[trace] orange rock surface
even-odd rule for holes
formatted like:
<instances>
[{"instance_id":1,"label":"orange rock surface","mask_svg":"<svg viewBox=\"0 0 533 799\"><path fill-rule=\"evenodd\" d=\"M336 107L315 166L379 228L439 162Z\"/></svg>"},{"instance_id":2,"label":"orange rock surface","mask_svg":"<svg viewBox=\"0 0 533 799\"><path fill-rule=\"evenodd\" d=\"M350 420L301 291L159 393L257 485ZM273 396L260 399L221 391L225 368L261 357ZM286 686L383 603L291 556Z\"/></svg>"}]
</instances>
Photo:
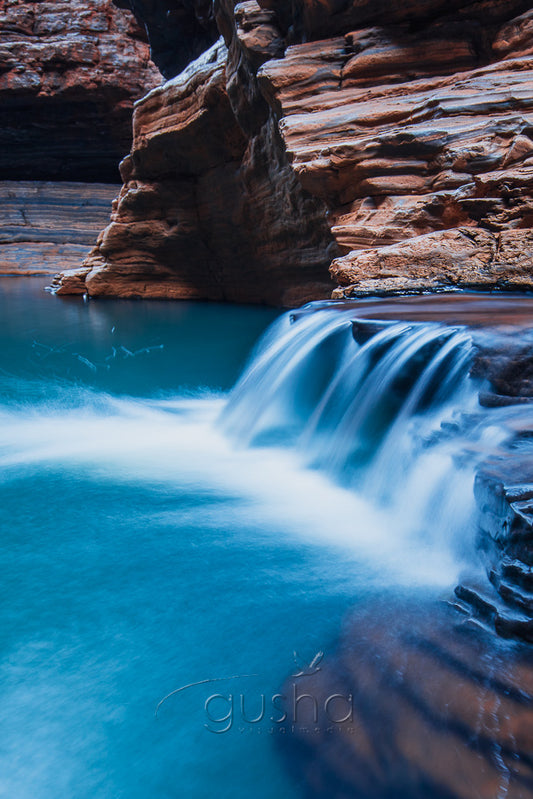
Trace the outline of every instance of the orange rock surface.
<instances>
[{"instance_id":1,"label":"orange rock surface","mask_svg":"<svg viewBox=\"0 0 533 799\"><path fill-rule=\"evenodd\" d=\"M135 106L133 148L122 169L125 184L110 223L85 266L89 294L209 298L291 305L327 296L335 288L334 297L443 290L456 287L532 289L533 226L533 11L524 0L412 0L408 2L356 0L260 0L218 0L216 20L224 41Z\"/></svg>"}]
</instances>

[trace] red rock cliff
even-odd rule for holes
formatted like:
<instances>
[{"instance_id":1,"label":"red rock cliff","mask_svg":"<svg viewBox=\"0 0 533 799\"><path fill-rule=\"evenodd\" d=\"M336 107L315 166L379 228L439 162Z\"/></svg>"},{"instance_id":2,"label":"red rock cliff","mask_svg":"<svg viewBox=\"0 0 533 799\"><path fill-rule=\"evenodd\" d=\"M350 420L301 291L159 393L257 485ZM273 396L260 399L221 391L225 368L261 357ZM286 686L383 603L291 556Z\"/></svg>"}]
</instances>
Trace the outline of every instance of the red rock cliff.
<instances>
[{"instance_id":1,"label":"red rock cliff","mask_svg":"<svg viewBox=\"0 0 533 799\"><path fill-rule=\"evenodd\" d=\"M125 183L111 220L80 275L63 280L61 291L87 291L91 294L189 297L292 304L329 295L336 284L335 296L433 290L459 286L485 288L532 288L533 202L533 11L524 0L411 0L401 3L390 0L259 0L217 0L216 23L225 40L181 74L136 104L133 149L121 168Z\"/></svg>"}]
</instances>

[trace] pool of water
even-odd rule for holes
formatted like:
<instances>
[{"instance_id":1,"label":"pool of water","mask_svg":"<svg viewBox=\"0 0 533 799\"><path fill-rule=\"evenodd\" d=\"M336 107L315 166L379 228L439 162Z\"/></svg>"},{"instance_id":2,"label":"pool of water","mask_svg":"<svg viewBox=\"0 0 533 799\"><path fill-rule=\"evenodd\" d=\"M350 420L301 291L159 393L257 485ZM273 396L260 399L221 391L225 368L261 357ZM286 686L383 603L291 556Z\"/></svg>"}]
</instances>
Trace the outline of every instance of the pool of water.
<instances>
[{"instance_id":1,"label":"pool of water","mask_svg":"<svg viewBox=\"0 0 533 799\"><path fill-rule=\"evenodd\" d=\"M301 469L286 449L240 448L226 436L217 420L258 336L276 315L272 310L211 304L62 299L45 294L42 281L5 278L0 283L0 544L2 568L0 615L0 785L5 796L147 799L227 797L234 799L289 799L300 795L299 786L284 773L278 751L283 745L275 696L288 675L297 673L320 652L331 652L346 610L363 599L389 591L396 563L386 564L384 540L376 540L361 500L311 469ZM443 560L425 581L419 557L408 583L448 585L454 571ZM414 554L402 546L405 564Z\"/></svg>"}]
</instances>

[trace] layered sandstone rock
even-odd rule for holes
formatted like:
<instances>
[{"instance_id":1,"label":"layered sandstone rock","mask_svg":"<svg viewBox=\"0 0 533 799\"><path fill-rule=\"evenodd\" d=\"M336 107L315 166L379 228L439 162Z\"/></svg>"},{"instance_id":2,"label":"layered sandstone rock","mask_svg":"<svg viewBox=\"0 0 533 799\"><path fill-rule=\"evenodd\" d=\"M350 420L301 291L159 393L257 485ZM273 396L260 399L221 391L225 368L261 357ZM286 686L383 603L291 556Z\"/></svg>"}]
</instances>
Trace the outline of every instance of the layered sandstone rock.
<instances>
[{"instance_id":1,"label":"layered sandstone rock","mask_svg":"<svg viewBox=\"0 0 533 799\"><path fill-rule=\"evenodd\" d=\"M511 436L506 449L483 464L476 476L475 492L479 511L479 524L477 538L477 547L485 567L486 576L464 574L455 591L457 598L455 606L469 618L488 628L504 639L533 643L533 475L530 440L533 429L533 413L528 413L520 422L519 429Z\"/></svg>"},{"instance_id":2,"label":"layered sandstone rock","mask_svg":"<svg viewBox=\"0 0 533 799\"><path fill-rule=\"evenodd\" d=\"M321 28L345 33L337 38L288 48L284 60L265 64L259 75L264 91L279 105L280 125L291 163L304 188L328 204L331 230L343 255L332 262L332 276L342 287L335 296L433 290L458 286L516 288L531 287L533 142L530 135L533 105L531 11L509 22L508 17L524 9L525 3L362 3L338 4L326 3L300 3L300 22L307 34L316 38ZM343 25L357 27L349 33L342 31ZM373 26L360 28L363 19Z\"/></svg>"},{"instance_id":3,"label":"layered sandstone rock","mask_svg":"<svg viewBox=\"0 0 533 799\"><path fill-rule=\"evenodd\" d=\"M305 193L287 161L275 119L258 91L242 96L236 76L253 60L267 59L273 43L269 40L261 57L258 51L263 43L249 43L251 55L245 59L239 46L219 41L189 68L135 105L134 138L132 152L120 166L125 183L112 214L111 225L101 234L96 248L84 265L86 289L91 296L106 295L207 299L291 305L330 295L332 286L328 275L330 236L323 204ZM57 293L70 293L73 281L62 280Z\"/></svg>"},{"instance_id":4,"label":"layered sandstone rock","mask_svg":"<svg viewBox=\"0 0 533 799\"><path fill-rule=\"evenodd\" d=\"M149 50L144 33L130 14L115 7L110 0L92 0L88 2L1 0L0 5L0 101L2 108L0 127L0 178L19 180L84 180L119 181L117 164L131 145L131 115L133 102L162 80L159 72L149 60Z\"/></svg>"},{"instance_id":5,"label":"layered sandstone rock","mask_svg":"<svg viewBox=\"0 0 533 799\"><path fill-rule=\"evenodd\" d=\"M400 23L425 23L439 17L452 16L460 20L476 20L486 26L494 22L498 23L509 16L518 14L528 9L530 4L525 0L508 0L504 3L492 0L413 0L261 0L262 6L276 11L280 20L290 37L316 40L359 28L376 24L396 25Z\"/></svg>"},{"instance_id":6,"label":"layered sandstone rock","mask_svg":"<svg viewBox=\"0 0 533 799\"><path fill-rule=\"evenodd\" d=\"M66 270L75 269L90 252L95 237L106 222L109 212L109 206L119 190L120 186L94 183L88 184L65 182L59 183L2 181L0 185L0 274L19 275L55 274L60 269Z\"/></svg>"},{"instance_id":7,"label":"layered sandstone rock","mask_svg":"<svg viewBox=\"0 0 533 799\"><path fill-rule=\"evenodd\" d=\"M134 120L135 137L121 202L87 267L90 293L209 297L289 304L323 296L329 289L327 266L338 288L334 296L430 291L453 287L532 288L533 154L532 124L533 94L533 17L529 1L418 0L410 2L354 0L246 0L218 0L215 6L216 23L226 42L227 54L218 49L212 72L200 67L201 87L188 69L174 87L172 82L138 105ZM141 17L151 9L154 30L176 5L170 2L132 3ZM209 4L182 2L190 18L210 26ZM171 232L188 191L190 234ZM155 218L166 228L164 237L160 227L148 230ZM187 263L185 250L200 253ZM159 154L169 146L166 162ZM200 138L198 120L205 122Z\"/></svg>"}]
</instances>

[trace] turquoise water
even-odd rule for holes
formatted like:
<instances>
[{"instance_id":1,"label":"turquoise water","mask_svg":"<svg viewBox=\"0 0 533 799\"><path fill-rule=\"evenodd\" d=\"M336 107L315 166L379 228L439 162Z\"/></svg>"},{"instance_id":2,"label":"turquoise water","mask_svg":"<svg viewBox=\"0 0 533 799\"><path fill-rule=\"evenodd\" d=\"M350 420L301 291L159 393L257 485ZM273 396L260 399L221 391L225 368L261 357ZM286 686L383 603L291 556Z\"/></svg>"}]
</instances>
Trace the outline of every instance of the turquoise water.
<instances>
[{"instance_id":1,"label":"turquoise water","mask_svg":"<svg viewBox=\"0 0 533 799\"><path fill-rule=\"evenodd\" d=\"M246 717L257 716L263 694L268 702L298 662L309 663L318 651L331 652L346 610L362 598L390 589L372 536L365 538L366 517L354 497L313 472L300 470L286 451L240 448L226 438L216 421L256 339L276 314L266 309L183 303L67 300L44 294L42 280L3 279L0 286L0 533L2 573L0 613L0 783L3 795L16 797L165 799L169 797L287 799L301 794L283 771L278 749L283 744L270 707L264 720L255 724L242 720L238 696L244 695ZM231 730L209 719L204 703L215 692L223 695L209 706L212 720L227 715L231 693L235 702ZM184 685L216 679L174 694L154 713L161 699ZM363 536L358 549L350 547L358 532Z\"/></svg>"}]
</instances>

